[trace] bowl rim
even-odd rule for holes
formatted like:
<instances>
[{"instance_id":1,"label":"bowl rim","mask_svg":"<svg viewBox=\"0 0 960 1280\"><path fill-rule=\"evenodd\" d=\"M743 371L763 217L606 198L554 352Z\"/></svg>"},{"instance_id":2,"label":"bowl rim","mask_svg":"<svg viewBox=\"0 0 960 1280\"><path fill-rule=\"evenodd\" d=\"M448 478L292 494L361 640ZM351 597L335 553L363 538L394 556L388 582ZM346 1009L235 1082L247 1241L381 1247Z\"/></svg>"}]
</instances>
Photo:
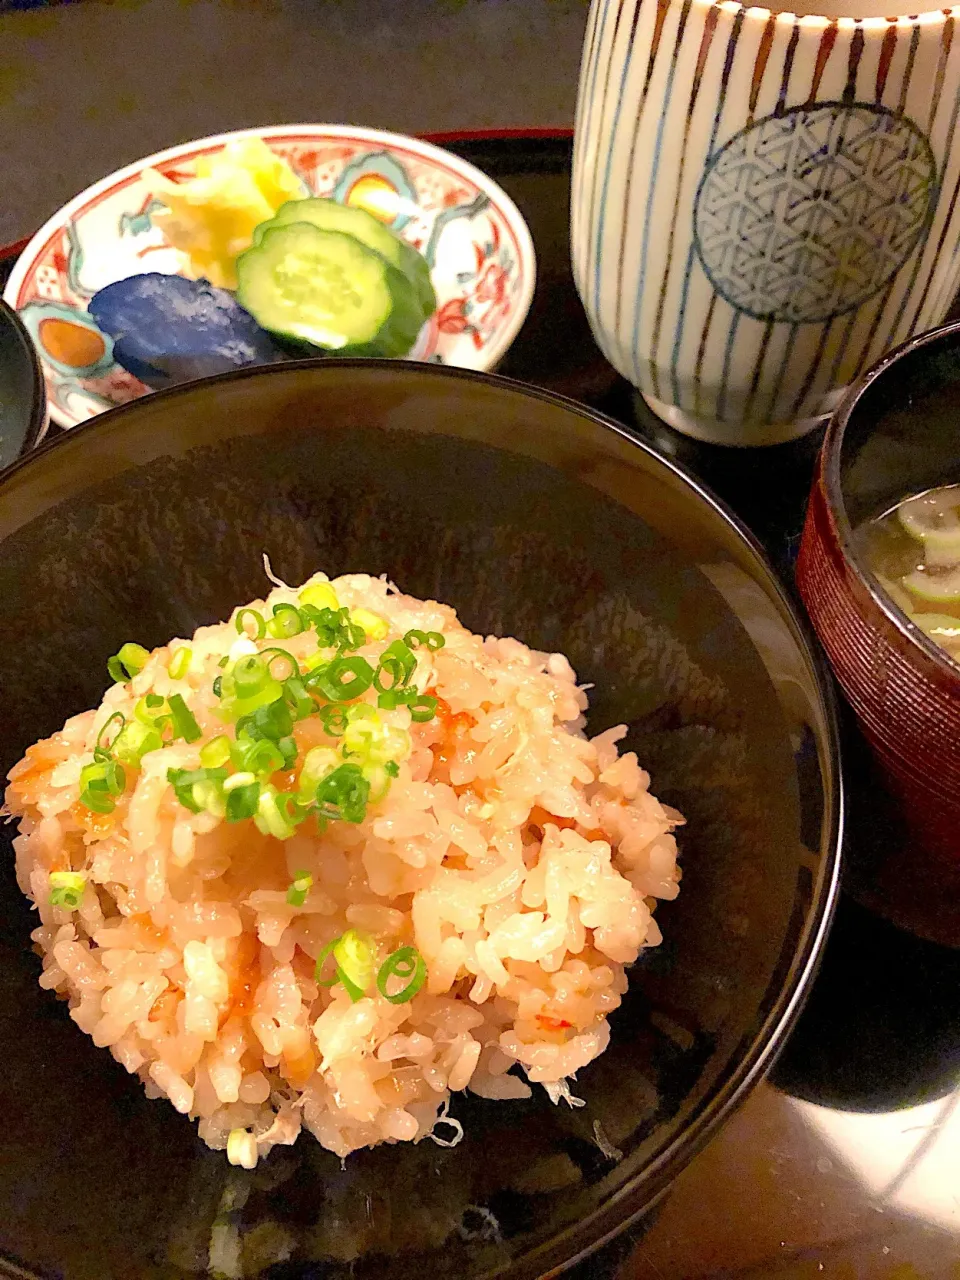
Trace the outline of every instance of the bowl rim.
<instances>
[{"instance_id":1,"label":"bowl rim","mask_svg":"<svg viewBox=\"0 0 960 1280\"><path fill-rule=\"evenodd\" d=\"M565 396L518 380L475 370L398 360L323 357L276 365L249 367L178 385L104 412L46 443L0 476L0 503L6 485L54 451L78 446L85 433L111 428L118 419L157 405L158 397L172 401L210 385L281 376L296 369L303 371L379 369L403 377L451 379L489 384L501 392L536 399L614 435L645 457L646 462L675 476L732 529L749 551L808 665L819 699L819 710L824 730L820 766L823 785L823 814L818 852L821 867L803 932L796 945L786 978L764 1019L727 1079L709 1093L699 1113L638 1173L585 1217L560 1228L557 1233L508 1264L513 1280L536 1280L568 1269L624 1232L658 1201L674 1179L769 1071L802 1010L820 962L838 899L845 809L837 697L828 666L811 626L775 570L759 540L732 510L690 471L633 434L624 424Z\"/></svg>"},{"instance_id":2,"label":"bowl rim","mask_svg":"<svg viewBox=\"0 0 960 1280\"><path fill-rule=\"evenodd\" d=\"M16 310L0 297L0 322L6 321L10 330L16 337L24 358L29 364L31 372L31 402L27 428L16 456L5 468L0 464L0 473L15 465L41 442L49 429L50 417L45 382L38 352Z\"/></svg>"},{"instance_id":3,"label":"bowl rim","mask_svg":"<svg viewBox=\"0 0 960 1280\"><path fill-rule=\"evenodd\" d=\"M18 255L1 297L16 312L19 291L39 252L55 232L115 186L140 175L145 169L205 150L213 150L233 140L252 137L268 140L293 136L342 138L416 152L425 162L443 165L483 192L500 211L516 237L524 286L498 339L486 350L484 370L496 367L515 340L530 311L537 282L537 259L532 234L520 209L499 183L472 164L433 142L400 133L350 125L305 123L257 126L215 134L171 146L124 165L80 191L60 207L38 229ZM77 425L64 418L55 405L48 405L48 415L70 431Z\"/></svg>"},{"instance_id":4,"label":"bowl rim","mask_svg":"<svg viewBox=\"0 0 960 1280\"><path fill-rule=\"evenodd\" d=\"M960 337L960 321L953 321L911 338L896 347L864 373L849 387L828 426L821 449L819 468L826 499L826 513L846 563L887 621L911 644L916 646L942 679L960 689L960 662L954 660L916 625L882 589L859 552L843 495L841 476L841 461L847 428L867 390L903 358L921 349L952 337Z\"/></svg>"}]
</instances>

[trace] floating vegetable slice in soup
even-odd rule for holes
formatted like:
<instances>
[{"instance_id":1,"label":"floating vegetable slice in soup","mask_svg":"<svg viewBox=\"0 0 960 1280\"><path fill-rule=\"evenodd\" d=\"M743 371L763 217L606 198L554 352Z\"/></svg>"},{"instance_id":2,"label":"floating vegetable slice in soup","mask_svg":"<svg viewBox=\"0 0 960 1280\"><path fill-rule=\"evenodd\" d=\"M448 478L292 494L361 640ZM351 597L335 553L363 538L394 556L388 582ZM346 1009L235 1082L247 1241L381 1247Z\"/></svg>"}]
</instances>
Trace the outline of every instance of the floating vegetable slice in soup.
<instances>
[{"instance_id":1,"label":"floating vegetable slice in soup","mask_svg":"<svg viewBox=\"0 0 960 1280\"><path fill-rule=\"evenodd\" d=\"M887 593L919 628L955 659L960 660L960 485L950 485L927 491L904 501L860 529L858 535L870 568Z\"/></svg>"}]
</instances>

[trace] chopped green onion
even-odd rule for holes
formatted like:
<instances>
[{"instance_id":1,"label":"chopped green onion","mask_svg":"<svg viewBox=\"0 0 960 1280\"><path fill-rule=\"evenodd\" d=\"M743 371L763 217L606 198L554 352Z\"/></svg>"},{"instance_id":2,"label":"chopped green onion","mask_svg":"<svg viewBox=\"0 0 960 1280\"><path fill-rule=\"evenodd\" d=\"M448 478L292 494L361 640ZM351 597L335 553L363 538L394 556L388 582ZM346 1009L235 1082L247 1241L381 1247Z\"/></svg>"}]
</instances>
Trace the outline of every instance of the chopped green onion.
<instances>
[{"instance_id":1,"label":"chopped green onion","mask_svg":"<svg viewBox=\"0 0 960 1280\"><path fill-rule=\"evenodd\" d=\"M173 787L179 802L194 813L199 813L205 806L205 802L210 794L202 789L199 796L196 791L197 784L210 783L217 784L217 790L221 790L228 775L226 768L204 767L196 770L168 769L167 778Z\"/></svg>"},{"instance_id":2,"label":"chopped green onion","mask_svg":"<svg viewBox=\"0 0 960 1280\"><path fill-rule=\"evenodd\" d=\"M270 647L262 650L259 656L266 664L269 675L282 683L292 677L298 677L300 673L299 664L293 655L283 648L275 647ZM277 661L286 664L286 669L282 671L274 670L274 665Z\"/></svg>"},{"instance_id":3,"label":"chopped green onion","mask_svg":"<svg viewBox=\"0 0 960 1280\"><path fill-rule=\"evenodd\" d=\"M340 609L339 601L331 584L326 582L310 584L298 593L298 598L301 604L309 605L319 610L328 609L335 611Z\"/></svg>"},{"instance_id":4,"label":"chopped green onion","mask_svg":"<svg viewBox=\"0 0 960 1280\"><path fill-rule=\"evenodd\" d=\"M257 812L254 816L255 824L262 833L284 840L293 835L295 829L277 803L277 790L269 785L263 785L260 790Z\"/></svg>"},{"instance_id":5,"label":"chopped green onion","mask_svg":"<svg viewBox=\"0 0 960 1280\"><path fill-rule=\"evenodd\" d=\"M383 722L379 719L362 718L349 723L344 733L342 746L344 756L356 757L363 761L371 757L383 736L384 729Z\"/></svg>"},{"instance_id":6,"label":"chopped green onion","mask_svg":"<svg viewBox=\"0 0 960 1280\"><path fill-rule=\"evenodd\" d=\"M302 802L295 794L288 792L278 792L276 799L277 806L284 819L292 828L303 822L312 810L312 805Z\"/></svg>"},{"instance_id":7,"label":"chopped green onion","mask_svg":"<svg viewBox=\"0 0 960 1280\"><path fill-rule=\"evenodd\" d=\"M412 722L423 723L430 721L436 715L438 700L434 695L420 694L410 706Z\"/></svg>"},{"instance_id":8,"label":"chopped green onion","mask_svg":"<svg viewBox=\"0 0 960 1280\"><path fill-rule=\"evenodd\" d=\"M279 603L273 607L273 616L266 622L266 630L269 635L275 638L289 638L301 633L306 629L307 623L300 611L295 605L288 603Z\"/></svg>"},{"instance_id":9,"label":"chopped green onion","mask_svg":"<svg viewBox=\"0 0 960 1280\"><path fill-rule=\"evenodd\" d=\"M339 645L347 610L335 610L331 608L319 608L307 603L301 611L316 630L320 647L327 648Z\"/></svg>"},{"instance_id":10,"label":"chopped green onion","mask_svg":"<svg viewBox=\"0 0 960 1280\"><path fill-rule=\"evenodd\" d=\"M371 786L358 765L344 763L321 780L317 787L316 796L321 816L337 818L353 823L363 822Z\"/></svg>"},{"instance_id":11,"label":"chopped green onion","mask_svg":"<svg viewBox=\"0 0 960 1280\"><path fill-rule=\"evenodd\" d=\"M224 781L223 786L224 792L228 793L233 790L240 787L250 785L257 781L255 775L249 771L234 772Z\"/></svg>"},{"instance_id":12,"label":"chopped green onion","mask_svg":"<svg viewBox=\"0 0 960 1280\"><path fill-rule=\"evenodd\" d=\"M290 734L293 727L293 719L290 711L284 701L277 700L271 703L256 709L250 716L242 718L237 725L237 733L245 733L251 737L263 737L275 741Z\"/></svg>"},{"instance_id":13,"label":"chopped green onion","mask_svg":"<svg viewBox=\"0 0 960 1280\"><path fill-rule=\"evenodd\" d=\"M126 717L117 710L111 714L101 729L96 741L94 752L94 760L99 761L109 758L126 723ZM114 721L119 721L119 727L107 744L105 740Z\"/></svg>"},{"instance_id":14,"label":"chopped green onion","mask_svg":"<svg viewBox=\"0 0 960 1280\"><path fill-rule=\"evenodd\" d=\"M201 739L202 733L195 718L180 694L171 694L168 700L175 733L175 737L181 737L189 744Z\"/></svg>"},{"instance_id":15,"label":"chopped green onion","mask_svg":"<svg viewBox=\"0 0 960 1280\"><path fill-rule=\"evenodd\" d=\"M114 681L121 683L131 679L141 671L150 657L150 652L138 644L131 642L126 642L116 654L108 660L108 672Z\"/></svg>"},{"instance_id":16,"label":"chopped green onion","mask_svg":"<svg viewBox=\"0 0 960 1280\"><path fill-rule=\"evenodd\" d=\"M304 758L299 779L300 794L311 799L315 798L316 789L320 781L334 770L340 762L340 758L332 748L322 747L316 747L308 751Z\"/></svg>"},{"instance_id":17,"label":"chopped green onion","mask_svg":"<svg viewBox=\"0 0 960 1280\"><path fill-rule=\"evenodd\" d=\"M298 871L287 891L286 900L288 904L297 907L303 907L307 894L313 884L313 878L311 874L305 871Z\"/></svg>"},{"instance_id":18,"label":"chopped green onion","mask_svg":"<svg viewBox=\"0 0 960 1280\"><path fill-rule=\"evenodd\" d=\"M405 946L392 953L380 968L377 977L377 986L380 994L392 1004L402 1004L411 1000L423 987L427 974L427 968L422 956L414 946ZM409 980L406 985L392 992L388 991L388 985L392 977Z\"/></svg>"},{"instance_id":19,"label":"chopped green onion","mask_svg":"<svg viewBox=\"0 0 960 1280\"><path fill-rule=\"evenodd\" d=\"M377 706L381 709L393 710L400 706L407 706L412 704L419 695L415 688L408 689L402 688L392 688L378 694Z\"/></svg>"},{"instance_id":20,"label":"chopped green onion","mask_svg":"<svg viewBox=\"0 0 960 1280\"><path fill-rule=\"evenodd\" d=\"M212 689L215 696L219 699L222 697L222 676L218 675L213 682Z\"/></svg>"},{"instance_id":21,"label":"chopped green onion","mask_svg":"<svg viewBox=\"0 0 960 1280\"><path fill-rule=\"evenodd\" d=\"M266 738L252 739L242 735L231 747L231 758L237 770L256 774L269 775L282 768L284 763L284 757L276 743Z\"/></svg>"},{"instance_id":22,"label":"chopped green onion","mask_svg":"<svg viewBox=\"0 0 960 1280\"><path fill-rule=\"evenodd\" d=\"M251 818L258 812L260 785L256 780L236 784L227 791L225 783L226 821L236 822ZM232 782L239 778L252 778L252 774L234 774L227 782Z\"/></svg>"},{"instance_id":23,"label":"chopped green onion","mask_svg":"<svg viewBox=\"0 0 960 1280\"><path fill-rule=\"evenodd\" d=\"M242 635L246 634L246 619L250 617L253 621L254 631L253 639L260 639L264 637L267 629L265 620L258 610L251 608L244 608L237 613L235 623L237 632Z\"/></svg>"},{"instance_id":24,"label":"chopped green onion","mask_svg":"<svg viewBox=\"0 0 960 1280\"><path fill-rule=\"evenodd\" d=\"M423 646L435 651L445 646L445 638L441 633L433 631L427 632L416 629L412 629L403 636L403 642L411 649Z\"/></svg>"},{"instance_id":25,"label":"chopped green onion","mask_svg":"<svg viewBox=\"0 0 960 1280\"><path fill-rule=\"evenodd\" d=\"M227 722L237 722L260 708L283 698L283 686L277 681L271 679L259 692L246 697L240 697L229 695L223 697L218 712L219 718Z\"/></svg>"},{"instance_id":26,"label":"chopped green onion","mask_svg":"<svg viewBox=\"0 0 960 1280\"><path fill-rule=\"evenodd\" d=\"M399 764L394 760L388 760L383 767L388 776L395 779L399 774Z\"/></svg>"},{"instance_id":27,"label":"chopped green onion","mask_svg":"<svg viewBox=\"0 0 960 1280\"><path fill-rule=\"evenodd\" d=\"M210 768L217 768L226 765L230 758L230 739L225 735L220 735L208 741L200 750L199 757L201 765Z\"/></svg>"},{"instance_id":28,"label":"chopped green onion","mask_svg":"<svg viewBox=\"0 0 960 1280\"><path fill-rule=\"evenodd\" d=\"M160 731L156 728L147 726L135 720L128 723L114 741L113 752L118 761L138 768L141 761L146 754L162 748L163 743Z\"/></svg>"},{"instance_id":29,"label":"chopped green onion","mask_svg":"<svg viewBox=\"0 0 960 1280\"><path fill-rule=\"evenodd\" d=\"M134 716L136 720L147 727L156 729L161 732L166 725L171 722L167 700L160 695L150 692L138 700L134 709Z\"/></svg>"},{"instance_id":30,"label":"chopped green onion","mask_svg":"<svg viewBox=\"0 0 960 1280\"><path fill-rule=\"evenodd\" d=\"M324 946L317 958L315 965L315 980L318 985L326 987L333 986L338 979L339 971L339 965L335 969L334 977L330 979L322 979L322 973L323 967L327 958L331 955L338 939L334 938Z\"/></svg>"},{"instance_id":31,"label":"chopped green onion","mask_svg":"<svg viewBox=\"0 0 960 1280\"><path fill-rule=\"evenodd\" d=\"M226 667L229 663L229 655L224 655L218 662L218 668L222 669Z\"/></svg>"},{"instance_id":32,"label":"chopped green onion","mask_svg":"<svg viewBox=\"0 0 960 1280\"><path fill-rule=\"evenodd\" d=\"M363 702L364 703L356 703L346 708L346 714L348 722L352 724L360 720L371 719L379 722L380 718L377 714L376 710L371 704Z\"/></svg>"},{"instance_id":33,"label":"chopped green onion","mask_svg":"<svg viewBox=\"0 0 960 1280\"><path fill-rule=\"evenodd\" d=\"M316 709L316 704L307 691L306 686L297 674L290 677L283 682L283 693L284 701L291 710L295 719L300 720L312 714Z\"/></svg>"},{"instance_id":34,"label":"chopped green onion","mask_svg":"<svg viewBox=\"0 0 960 1280\"><path fill-rule=\"evenodd\" d=\"M338 977L350 996L351 1000L355 1002L363 996L374 976L375 946L371 938L354 929L348 929L334 944L332 949L338 968Z\"/></svg>"},{"instance_id":35,"label":"chopped green onion","mask_svg":"<svg viewBox=\"0 0 960 1280\"><path fill-rule=\"evenodd\" d=\"M363 765L363 773L370 786L368 804L378 804L385 798L390 789L392 779L382 763L368 762Z\"/></svg>"},{"instance_id":36,"label":"chopped green onion","mask_svg":"<svg viewBox=\"0 0 960 1280\"><path fill-rule=\"evenodd\" d=\"M404 686L408 683L416 667L416 660L410 648L402 641L395 641L383 651L373 681L375 688L381 693ZM384 683L384 675L389 675L390 679L389 685Z\"/></svg>"},{"instance_id":37,"label":"chopped green onion","mask_svg":"<svg viewBox=\"0 0 960 1280\"><path fill-rule=\"evenodd\" d=\"M168 668L168 674L172 679L179 680L187 676L192 657L192 650L189 644L178 648L171 659Z\"/></svg>"},{"instance_id":38,"label":"chopped green onion","mask_svg":"<svg viewBox=\"0 0 960 1280\"><path fill-rule=\"evenodd\" d=\"M212 779L206 778L194 784L192 793L195 801L202 809L220 818L226 817L225 800L222 785Z\"/></svg>"},{"instance_id":39,"label":"chopped green onion","mask_svg":"<svg viewBox=\"0 0 960 1280\"><path fill-rule=\"evenodd\" d=\"M333 737L341 737L349 725L348 710L344 706L335 704L323 707L318 714L326 735Z\"/></svg>"},{"instance_id":40,"label":"chopped green onion","mask_svg":"<svg viewBox=\"0 0 960 1280\"><path fill-rule=\"evenodd\" d=\"M338 657L323 671L311 675L307 682L309 687L316 687L330 702L342 702L349 701L362 695L370 686L374 678L374 671L367 659L356 657Z\"/></svg>"},{"instance_id":41,"label":"chopped green onion","mask_svg":"<svg viewBox=\"0 0 960 1280\"><path fill-rule=\"evenodd\" d=\"M351 620L365 631L367 637L375 642L385 638L389 630L389 625L383 617L364 608L360 608L350 611Z\"/></svg>"},{"instance_id":42,"label":"chopped green onion","mask_svg":"<svg viewBox=\"0 0 960 1280\"><path fill-rule=\"evenodd\" d=\"M80 774L80 802L90 810L105 814L113 812L115 805L115 797L120 795L124 790L126 782L126 775L121 765L113 759L96 761L83 767Z\"/></svg>"},{"instance_id":43,"label":"chopped green onion","mask_svg":"<svg viewBox=\"0 0 960 1280\"><path fill-rule=\"evenodd\" d=\"M86 877L84 873L68 871L53 871L49 875L50 890L49 901L50 905L75 910L81 905L86 883Z\"/></svg>"},{"instance_id":44,"label":"chopped green onion","mask_svg":"<svg viewBox=\"0 0 960 1280\"><path fill-rule=\"evenodd\" d=\"M282 768L286 769L290 769L296 761L298 753L296 742L293 736L289 735L277 740L276 745L282 757Z\"/></svg>"},{"instance_id":45,"label":"chopped green onion","mask_svg":"<svg viewBox=\"0 0 960 1280\"><path fill-rule=\"evenodd\" d=\"M270 679L270 674L266 665L257 654L251 654L240 657L234 665L231 673L238 698L246 698L261 692Z\"/></svg>"},{"instance_id":46,"label":"chopped green onion","mask_svg":"<svg viewBox=\"0 0 960 1280\"><path fill-rule=\"evenodd\" d=\"M366 632L362 626L351 620L346 620L342 622L339 640L339 646L341 650L354 650L363 646L367 640Z\"/></svg>"}]
</instances>

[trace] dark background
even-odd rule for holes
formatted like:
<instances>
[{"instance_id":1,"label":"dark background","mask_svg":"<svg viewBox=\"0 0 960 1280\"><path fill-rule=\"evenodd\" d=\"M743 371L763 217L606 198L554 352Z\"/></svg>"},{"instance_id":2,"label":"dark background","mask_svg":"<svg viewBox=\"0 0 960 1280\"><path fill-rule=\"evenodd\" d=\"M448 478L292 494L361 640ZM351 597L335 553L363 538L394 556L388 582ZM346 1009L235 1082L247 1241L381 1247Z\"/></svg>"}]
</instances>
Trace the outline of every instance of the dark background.
<instances>
[{"instance_id":1,"label":"dark background","mask_svg":"<svg viewBox=\"0 0 960 1280\"><path fill-rule=\"evenodd\" d=\"M0 0L0 245L22 239L82 187L150 151L214 132L260 124L328 120L413 132L517 126L569 126L572 121L586 0L89 0L36 4ZM844 898L811 1003L775 1072L680 1179L623 1271L624 1280L960 1280L960 1125L956 1084L960 1069L960 954L911 939ZM636 413L630 391L596 353L569 278L567 232L569 143L531 139L509 143L475 142L454 148L501 180L530 221L540 261L540 287L532 316L502 371L550 386L615 414L697 471L744 516L788 576L817 440L752 456L697 447Z\"/></svg>"}]
</instances>

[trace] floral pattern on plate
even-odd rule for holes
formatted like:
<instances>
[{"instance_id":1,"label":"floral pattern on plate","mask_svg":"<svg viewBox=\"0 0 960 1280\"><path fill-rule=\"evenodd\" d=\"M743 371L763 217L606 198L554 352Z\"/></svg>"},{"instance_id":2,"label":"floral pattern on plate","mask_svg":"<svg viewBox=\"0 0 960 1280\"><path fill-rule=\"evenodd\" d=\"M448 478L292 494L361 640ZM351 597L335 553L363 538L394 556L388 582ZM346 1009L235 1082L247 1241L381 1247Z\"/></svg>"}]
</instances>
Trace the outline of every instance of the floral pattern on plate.
<instances>
[{"instance_id":1,"label":"floral pattern on plate","mask_svg":"<svg viewBox=\"0 0 960 1280\"><path fill-rule=\"evenodd\" d=\"M516 207L499 188L470 165L424 142L373 131L325 126L294 126L241 132L193 143L147 158L103 180L68 204L34 237L16 265L4 295L20 313L40 353L52 419L65 428L147 393L149 389L113 361L111 340L99 332L86 310L90 297L106 285L146 270L177 274L182 262L151 219L158 205L142 175L153 167L175 182L191 178L199 156L218 151L232 136L260 136L289 163L303 182L305 195L316 194L367 210L423 253L430 265L439 308L424 327L409 358L476 369L495 368L523 323L533 295L536 262L529 233Z\"/></svg>"}]
</instances>

